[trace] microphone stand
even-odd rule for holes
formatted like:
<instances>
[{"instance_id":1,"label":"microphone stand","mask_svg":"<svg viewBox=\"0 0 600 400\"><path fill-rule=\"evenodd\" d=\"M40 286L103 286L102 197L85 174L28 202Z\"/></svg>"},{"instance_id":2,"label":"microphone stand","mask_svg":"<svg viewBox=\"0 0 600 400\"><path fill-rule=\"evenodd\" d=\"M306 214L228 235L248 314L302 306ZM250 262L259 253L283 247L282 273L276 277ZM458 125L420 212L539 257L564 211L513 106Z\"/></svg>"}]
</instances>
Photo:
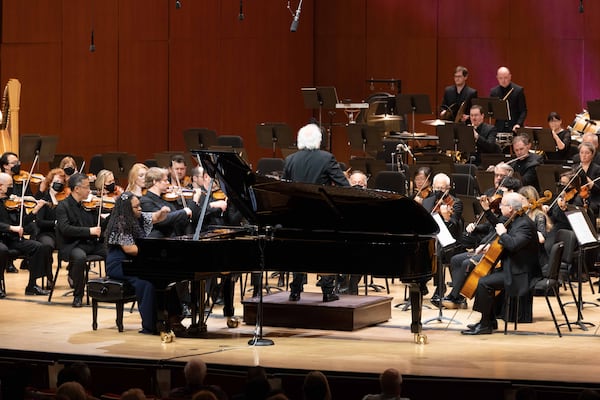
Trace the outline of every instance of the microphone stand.
<instances>
[{"instance_id":1,"label":"microphone stand","mask_svg":"<svg viewBox=\"0 0 600 400\"><path fill-rule=\"evenodd\" d=\"M270 239L273 239L274 232L270 226L265 227L265 234L261 235L260 232L257 232L258 246L260 255L259 258L260 267L259 300L256 313L256 329L253 338L248 341L248 344L254 346L269 346L274 345L274 340L263 338L263 305L264 307L263 298L263 279L265 272L266 265L265 260L265 249L267 241L267 233L270 233Z\"/></svg>"}]
</instances>

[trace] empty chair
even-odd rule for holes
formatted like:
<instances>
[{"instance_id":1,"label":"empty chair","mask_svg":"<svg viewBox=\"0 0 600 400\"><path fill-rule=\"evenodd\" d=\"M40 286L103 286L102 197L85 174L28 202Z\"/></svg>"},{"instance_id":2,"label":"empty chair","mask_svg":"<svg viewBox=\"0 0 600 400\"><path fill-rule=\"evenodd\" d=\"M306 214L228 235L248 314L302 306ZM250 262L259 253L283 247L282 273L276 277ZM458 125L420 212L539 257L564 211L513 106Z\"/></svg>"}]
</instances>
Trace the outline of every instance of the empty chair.
<instances>
[{"instance_id":1,"label":"empty chair","mask_svg":"<svg viewBox=\"0 0 600 400\"><path fill-rule=\"evenodd\" d=\"M379 171L374 178L374 183L373 188L378 189L385 190L395 192L406 196L406 179L405 175L401 172L397 171Z\"/></svg>"},{"instance_id":2,"label":"empty chair","mask_svg":"<svg viewBox=\"0 0 600 400\"><path fill-rule=\"evenodd\" d=\"M258 160L256 173L261 175L280 176L283 174L284 159L280 158L262 158Z\"/></svg>"},{"instance_id":3,"label":"empty chair","mask_svg":"<svg viewBox=\"0 0 600 400\"><path fill-rule=\"evenodd\" d=\"M544 266L542 269L543 276L541 280L536 283L535 288L536 292L541 292L543 293L557 331L559 337L562 337L561 331L549 298L549 294L553 294L556 299L569 330L572 331L572 329L559 294L560 282L560 272L562 259L565 246L563 242L555 242L550 252L548 265Z\"/></svg>"},{"instance_id":4,"label":"empty chair","mask_svg":"<svg viewBox=\"0 0 600 400\"><path fill-rule=\"evenodd\" d=\"M452 176L452 180L454 184L454 193L458 195L479 196L479 188L476 179L472 175L468 174L454 173Z\"/></svg>"}]
</instances>

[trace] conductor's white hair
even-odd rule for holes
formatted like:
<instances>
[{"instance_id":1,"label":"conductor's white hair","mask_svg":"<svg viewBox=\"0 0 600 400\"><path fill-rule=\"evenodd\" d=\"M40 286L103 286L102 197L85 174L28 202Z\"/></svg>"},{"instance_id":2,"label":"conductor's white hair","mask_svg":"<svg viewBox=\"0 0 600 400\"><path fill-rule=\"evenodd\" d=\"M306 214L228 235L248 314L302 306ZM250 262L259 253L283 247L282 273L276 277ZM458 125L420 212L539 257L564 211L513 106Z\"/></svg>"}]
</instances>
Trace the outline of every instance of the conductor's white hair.
<instances>
[{"instance_id":1,"label":"conductor's white hair","mask_svg":"<svg viewBox=\"0 0 600 400\"><path fill-rule=\"evenodd\" d=\"M322 137L322 133L320 127L315 124L307 124L298 131L297 140L297 146L299 150L305 149L310 150L319 149L321 145Z\"/></svg>"}]
</instances>

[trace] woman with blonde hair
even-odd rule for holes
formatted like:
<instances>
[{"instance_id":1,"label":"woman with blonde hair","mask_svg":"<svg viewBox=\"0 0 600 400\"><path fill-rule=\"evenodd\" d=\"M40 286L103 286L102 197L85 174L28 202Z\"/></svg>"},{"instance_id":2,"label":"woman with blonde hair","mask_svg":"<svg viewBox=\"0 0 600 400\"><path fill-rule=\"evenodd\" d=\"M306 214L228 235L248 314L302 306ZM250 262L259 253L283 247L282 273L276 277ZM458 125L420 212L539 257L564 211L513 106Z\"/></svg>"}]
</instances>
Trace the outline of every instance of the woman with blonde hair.
<instances>
[{"instance_id":1,"label":"woman with blonde hair","mask_svg":"<svg viewBox=\"0 0 600 400\"><path fill-rule=\"evenodd\" d=\"M131 168L128 175L128 185L125 191L133 192L136 196L140 197L146 193L145 184L145 176L148 168L145 164L141 163L135 163Z\"/></svg>"},{"instance_id":2,"label":"woman with blonde hair","mask_svg":"<svg viewBox=\"0 0 600 400\"><path fill-rule=\"evenodd\" d=\"M548 253L545 244L552 229L552 222L540 203L540 196L537 190L532 186L524 186L517 192L526 198L529 204L528 207L527 214L532 221L534 221L537 230L539 247L539 257L540 265L546 265L548 261Z\"/></svg>"}]
</instances>

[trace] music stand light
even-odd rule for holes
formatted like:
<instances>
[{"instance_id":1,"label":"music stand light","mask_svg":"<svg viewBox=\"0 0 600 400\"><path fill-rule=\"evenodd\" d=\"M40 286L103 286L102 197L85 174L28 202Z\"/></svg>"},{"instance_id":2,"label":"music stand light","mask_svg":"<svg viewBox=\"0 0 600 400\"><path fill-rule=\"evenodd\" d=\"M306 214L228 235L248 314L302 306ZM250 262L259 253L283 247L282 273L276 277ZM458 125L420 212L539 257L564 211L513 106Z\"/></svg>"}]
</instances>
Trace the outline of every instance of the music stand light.
<instances>
[{"instance_id":1,"label":"music stand light","mask_svg":"<svg viewBox=\"0 0 600 400\"><path fill-rule=\"evenodd\" d=\"M414 138L416 133L415 128L415 114L431 114L432 112L428 94L398 94L396 97L396 105L397 113L401 115L412 114L412 133Z\"/></svg>"},{"instance_id":2,"label":"music stand light","mask_svg":"<svg viewBox=\"0 0 600 400\"><path fill-rule=\"evenodd\" d=\"M276 148L279 147L280 149L292 147L294 142L292 131L288 124L282 123L262 123L256 126L257 143L259 147L272 149L272 157L276 157Z\"/></svg>"},{"instance_id":3,"label":"music stand light","mask_svg":"<svg viewBox=\"0 0 600 400\"><path fill-rule=\"evenodd\" d=\"M493 118L496 120L510 120L510 111L508 101L497 98L476 98L472 100L472 105L479 105L483 108L484 114L488 116L488 123L492 124L491 123L491 119Z\"/></svg>"}]
</instances>

